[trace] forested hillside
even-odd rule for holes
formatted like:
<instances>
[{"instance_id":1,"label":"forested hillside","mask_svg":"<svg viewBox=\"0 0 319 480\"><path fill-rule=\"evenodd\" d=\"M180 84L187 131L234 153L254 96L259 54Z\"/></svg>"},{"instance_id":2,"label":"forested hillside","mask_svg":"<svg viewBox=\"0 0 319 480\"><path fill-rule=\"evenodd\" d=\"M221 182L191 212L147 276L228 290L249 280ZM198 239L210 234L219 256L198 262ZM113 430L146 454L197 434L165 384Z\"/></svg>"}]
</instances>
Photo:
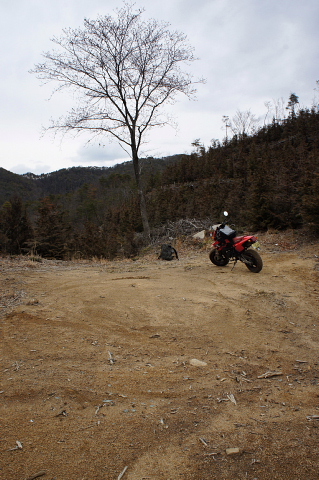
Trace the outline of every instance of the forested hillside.
<instances>
[{"instance_id":1,"label":"forested hillside","mask_svg":"<svg viewBox=\"0 0 319 480\"><path fill-rule=\"evenodd\" d=\"M319 191L319 113L314 111L302 110L298 115L294 115L280 123L275 122L262 128L253 136L234 137L223 144L216 143L207 150L200 146L196 152L174 165L168 167L162 180L162 189L151 192L150 197L152 215L154 223L165 220L160 218L166 198L166 207L175 218L187 216L209 216L214 219L219 218L220 212L225 208L231 212L231 216L235 223L256 230L271 228L298 228L311 223L317 229L319 225L319 212L318 207ZM165 195L162 190L171 192Z\"/></svg>"},{"instance_id":2,"label":"forested hillside","mask_svg":"<svg viewBox=\"0 0 319 480\"><path fill-rule=\"evenodd\" d=\"M132 162L127 162L111 167L73 167L64 169L46 174L36 175L30 172L23 175L14 174L0 167L0 206L14 195L20 196L24 201L34 201L49 195L64 195L75 191L80 188L85 184L97 185L101 179L104 181L110 177L119 176L129 176L133 178L133 169ZM160 159L156 159L152 157L146 158L141 160L144 177L157 175L160 172L168 165L178 160L182 156L176 155Z\"/></svg>"},{"instance_id":3,"label":"forested hillside","mask_svg":"<svg viewBox=\"0 0 319 480\"><path fill-rule=\"evenodd\" d=\"M237 226L253 230L311 228L314 233L319 231L319 111L304 109L284 120L265 126L253 135L238 135L222 143L216 141L208 149L198 144L193 153L166 159L146 159L143 165L143 178L150 223L153 229L157 229L167 222L188 218L219 220L221 211L226 208ZM18 176L0 168L1 203L0 218L0 248L2 252L13 254L29 252L47 257L61 258L94 256L112 258L118 254L131 255L138 253L137 234L142 231L137 195L131 162L111 168L72 168L37 177L31 174Z\"/></svg>"}]
</instances>

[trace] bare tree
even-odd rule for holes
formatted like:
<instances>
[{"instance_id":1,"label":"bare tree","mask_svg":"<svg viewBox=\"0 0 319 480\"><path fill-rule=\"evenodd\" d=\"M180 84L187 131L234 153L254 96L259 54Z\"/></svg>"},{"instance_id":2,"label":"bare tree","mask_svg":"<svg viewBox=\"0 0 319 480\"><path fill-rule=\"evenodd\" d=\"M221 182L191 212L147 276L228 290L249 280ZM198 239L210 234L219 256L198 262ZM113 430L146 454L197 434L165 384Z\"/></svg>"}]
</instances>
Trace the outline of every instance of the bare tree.
<instances>
[{"instance_id":1,"label":"bare tree","mask_svg":"<svg viewBox=\"0 0 319 480\"><path fill-rule=\"evenodd\" d=\"M265 125L271 121L273 121L276 123L280 123L284 120L286 116L285 111L285 102L283 98L275 99L277 100L268 101L263 104L266 106L267 110L264 121L264 125Z\"/></svg>"},{"instance_id":2,"label":"bare tree","mask_svg":"<svg viewBox=\"0 0 319 480\"><path fill-rule=\"evenodd\" d=\"M271 112L272 106L271 102L270 101L266 101L265 103L264 101L264 104L267 110L264 120L264 125L266 125L269 120L268 119L269 116Z\"/></svg>"},{"instance_id":3,"label":"bare tree","mask_svg":"<svg viewBox=\"0 0 319 480\"><path fill-rule=\"evenodd\" d=\"M279 99L275 100L273 100L274 106L274 114L275 122L277 123L281 123L286 117L285 112L285 108L284 106L285 102L283 98L281 96Z\"/></svg>"},{"instance_id":4,"label":"bare tree","mask_svg":"<svg viewBox=\"0 0 319 480\"><path fill-rule=\"evenodd\" d=\"M165 103L175 100L178 93L192 97L195 92L193 77L180 69L180 65L194 61L193 49L188 45L185 34L169 30L167 23L154 20L143 21L141 9L134 11L132 5L124 3L123 8L116 10L116 17L108 16L99 17L95 20L84 19L84 29L63 29L63 36L52 40L59 49L43 54L46 62L36 65L33 72L42 80L59 82L57 90L68 88L74 90L78 95L78 105L58 121L53 123L51 128L65 131L90 132L93 137L107 134L115 139L131 154L140 201L140 206L144 231L149 237L150 231L144 194L141 182L139 152L146 133L150 128L164 125L169 122L160 107Z\"/></svg>"},{"instance_id":5,"label":"bare tree","mask_svg":"<svg viewBox=\"0 0 319 480\"><path fill-rule=\"evenodd\" d=\"M228 128L230 128L231 127L230 122L229 116L225 115L223 115L222 120L223 124L224 123L226 132L226 136L225 138L227 144L228 141Z\"/></svg>"},{"instance_id":6,"label":"bare tree","mask_svg":"<svg viewBox=\"0 0 319 480\"><path fill-rule=\"evenodd\" d=\"M234 134L240 136L238 137L243 137L247 135L255 133L260 120L253 114L252 114L250 110L244 111L239 111L238 109L235 115L229 123L231 129Z\"/></svg>"}]
</instances>

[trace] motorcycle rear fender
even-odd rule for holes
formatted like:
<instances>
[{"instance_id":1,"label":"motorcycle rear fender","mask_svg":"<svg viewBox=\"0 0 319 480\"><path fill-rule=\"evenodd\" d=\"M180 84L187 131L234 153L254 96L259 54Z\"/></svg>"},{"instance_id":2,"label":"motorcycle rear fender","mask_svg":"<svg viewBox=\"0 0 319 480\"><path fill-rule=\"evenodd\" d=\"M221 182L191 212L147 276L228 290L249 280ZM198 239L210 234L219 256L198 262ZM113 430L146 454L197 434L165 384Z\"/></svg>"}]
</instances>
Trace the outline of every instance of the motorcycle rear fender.
<instances>
[{"instance_id":1,"label":"motorcycle rear fender","mask_svg":"<svg viewBox=\"0 0 319 480\"><path fill-rule=\"evenodd\" d=\"M238 237L234 238L234 246L236 251L241 252L243 251L252 244L256 242L257 240L258 239L254 236L251 235L249 236ZM245 243L248 242L248 244Z\"/></svg>"}]
</instances>

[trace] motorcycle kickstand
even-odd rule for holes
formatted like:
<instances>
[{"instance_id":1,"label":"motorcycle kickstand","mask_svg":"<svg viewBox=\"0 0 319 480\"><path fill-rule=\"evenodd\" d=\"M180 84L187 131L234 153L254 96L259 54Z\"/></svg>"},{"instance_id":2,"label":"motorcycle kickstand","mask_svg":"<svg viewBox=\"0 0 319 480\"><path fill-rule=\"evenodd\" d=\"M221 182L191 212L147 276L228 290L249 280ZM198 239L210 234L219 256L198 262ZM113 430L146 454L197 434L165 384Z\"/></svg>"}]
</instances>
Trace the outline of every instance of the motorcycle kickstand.
<instances>
[{"instance_id":1,"label":"motorcycle kickstand","mask_svg":"<svg viewBox=\"0 0 319 480\"><path fill-rule=\"evenodd\" d=\"M235 267L237 263L237 260L235 260L234 264L231 270L232 272Z\"/></svg>"}]
</instances>

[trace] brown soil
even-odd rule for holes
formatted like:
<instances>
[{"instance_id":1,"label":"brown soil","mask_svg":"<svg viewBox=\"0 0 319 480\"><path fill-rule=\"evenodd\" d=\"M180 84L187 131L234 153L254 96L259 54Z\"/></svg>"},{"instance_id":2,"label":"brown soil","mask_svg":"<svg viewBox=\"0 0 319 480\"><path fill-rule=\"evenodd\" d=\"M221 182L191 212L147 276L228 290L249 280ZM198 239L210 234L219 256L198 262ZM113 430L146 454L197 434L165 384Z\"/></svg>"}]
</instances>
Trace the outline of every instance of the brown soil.
<instances>
[{"instance_id":1,"label":"brown soil","mask_svg":"<svg viewBox=\"0 0 319 480\"><path fill-rule=\"evenodd\" d=\"M207 249L179 249L180 261L160 262L154 253L133 261L82 263L0 259L1 384L0 389L0 479L19 480L41 478L48 480L189 480L293 480L318 479L319 450L318 265L318 243L297 248L293 240L267 234L262 241L263 270L258 274L250 273L244 264L217 268L209 262ZM205 363L192 365L194 359Z\"/></svg>"}]
</instances>

